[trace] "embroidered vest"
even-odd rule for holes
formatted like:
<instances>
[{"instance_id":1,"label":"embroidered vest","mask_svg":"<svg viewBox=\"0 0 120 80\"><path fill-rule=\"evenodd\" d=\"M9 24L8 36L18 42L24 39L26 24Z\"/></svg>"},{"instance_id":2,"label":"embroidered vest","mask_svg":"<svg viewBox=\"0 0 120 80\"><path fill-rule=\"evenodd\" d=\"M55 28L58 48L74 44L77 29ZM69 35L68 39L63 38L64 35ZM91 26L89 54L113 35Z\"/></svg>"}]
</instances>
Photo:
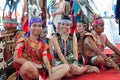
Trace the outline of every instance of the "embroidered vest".
<instances>
[{"instance_id":1,"label":"embroidered vest","mask_svg":"<svg viewBox=\"0 0 120 80\"><path fill-rule=\"evenodd\" d=\"M28 38L25 38L24 41L24 47L23 51L22 56L23 57L28 60L31 61L36 62L34 63L40 64L42 60L42 52L48 48L48 46L40 40L40 41L36 43L37 42L34 42Z\"/></svg>"},{"instance_id":2,"label":"embroidered vest","mask_svg":"<svg viewBox=\"0 0 120 80\"><path fill-rule=\"evenodd\" d=\"M66 40L66 45L65 43L63 39L62 39L60 34L57 33L56 35L58 39L58 43L60 47L61 51L67 60L73 58L73 35L71 35L69 34L67 42ZM57 58L58 58L58 57L57 56Z\"/></svg>"}]
</instances>

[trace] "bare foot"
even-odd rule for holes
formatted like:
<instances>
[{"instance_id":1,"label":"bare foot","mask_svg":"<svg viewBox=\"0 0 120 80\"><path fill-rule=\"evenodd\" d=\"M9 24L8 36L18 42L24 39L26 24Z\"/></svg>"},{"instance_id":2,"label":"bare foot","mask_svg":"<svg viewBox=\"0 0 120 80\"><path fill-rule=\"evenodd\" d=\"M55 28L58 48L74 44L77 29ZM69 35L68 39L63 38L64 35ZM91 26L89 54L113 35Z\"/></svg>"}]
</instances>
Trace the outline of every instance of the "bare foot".
<instances>
[{"instance_id":1,"label":"bare foot","mask_svg":"<svg viewBox=\"0 0 120 80\"><path fill-rule=\"evenodd\" d=\"M88 66L87 64L88 68L87 73L91 72L95 72L99 73L100 71L98 67L94 66Z\"/></svg>"}]
</instances>

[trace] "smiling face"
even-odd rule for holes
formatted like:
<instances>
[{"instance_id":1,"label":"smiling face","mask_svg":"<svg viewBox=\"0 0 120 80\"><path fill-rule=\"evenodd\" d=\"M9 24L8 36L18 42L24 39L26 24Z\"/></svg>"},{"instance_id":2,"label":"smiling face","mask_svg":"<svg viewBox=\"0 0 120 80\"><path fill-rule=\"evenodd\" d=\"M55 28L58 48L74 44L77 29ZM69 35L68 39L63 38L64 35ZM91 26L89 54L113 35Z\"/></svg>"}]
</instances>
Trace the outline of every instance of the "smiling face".
<instances>
[{"instance_id":1,"label":"smiling face","mask_svg":"<svg viewBox=\"0 0 120 80\"><path fill-rule=\"evenodd\" d=\"M38 22L36 22L32 24L30 28L29 26L31 34L36 36L40 35L40 34L42 30L42 25Z\"/></svg>"},{"instance_id":2,"label":"smiling face","mask_svg":"<svg viewBox=\"0 0 120 80\"><path fill-rule=\"evenodd\" d=\"M69 30L71 26L71 24L66 22L62 22L61 24L60 22L60 28L61 32L66 32L64 33L69 32Z\"/></svg>"}]
</instances>

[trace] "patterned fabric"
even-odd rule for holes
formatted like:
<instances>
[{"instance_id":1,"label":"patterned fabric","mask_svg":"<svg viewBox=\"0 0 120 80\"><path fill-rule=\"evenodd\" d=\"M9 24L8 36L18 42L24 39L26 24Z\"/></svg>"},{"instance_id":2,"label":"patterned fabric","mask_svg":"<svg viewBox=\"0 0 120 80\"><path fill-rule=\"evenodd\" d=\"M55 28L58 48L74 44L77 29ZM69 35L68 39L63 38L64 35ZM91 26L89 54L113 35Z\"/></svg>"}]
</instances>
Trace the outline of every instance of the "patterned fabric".
<instances>
[{"instance_id":1,"label":"patterned fabric","mask_svg":"<svg viewBox=\"0 0 120 80\"><path fill-rule=\"evenodd\" d=\"M65 43L63 39L62 39L60 34L58 32L56 35L58 39L58 41L61 51L65 57L67 61L71 64L73 61L73 35L69 35L68 37L68 41L67 39L66 44ZM58 59L58 56L56 54L55 57L56 58ZM66 46L65 47L65 45L66 45Z\"/></svg>"},{"instance_id":2,"label":"patterned fabric","mask_svg":"<svg viewBox=\"0 0 120 80\"><path fill-rule=\"evenodd\" d=\"M32 61L38 64L41 63L42 59L42 52L48 49L49 48L47 44L45 44L41 41L40 41L36 43L29 39L30 38L25 38L24 41L24 49L22 55L22 57L26 58L27 60Z\"/></svg>"},{"instance_id":3,"label":"patterned fabric","mask_svg":"<svg viewBox=\"0 0 120 80\"><path fill-rule=\"evenodd\" d=\"M21 57L23 57L29 61L30 61L34 62L38 64L42 63L42 52L49 49L49 46L41 40L38 41L40 42L33 42L33 41L28 38L30 37L26 38L22 38L17 41L17 43L24 42L24 44ZM14 67L18 70L19 70L19 66L15 61Z\"/></svg>"}]
</instances>

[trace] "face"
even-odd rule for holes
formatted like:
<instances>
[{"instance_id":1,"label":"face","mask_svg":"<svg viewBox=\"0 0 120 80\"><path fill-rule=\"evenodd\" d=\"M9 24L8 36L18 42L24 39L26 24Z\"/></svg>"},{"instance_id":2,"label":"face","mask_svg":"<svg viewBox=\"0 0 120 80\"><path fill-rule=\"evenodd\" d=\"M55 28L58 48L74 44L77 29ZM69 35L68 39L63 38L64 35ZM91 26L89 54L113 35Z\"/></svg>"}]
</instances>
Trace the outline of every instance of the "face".
<instances>
[{"instance_id":1,"label":"face","mask_svg":"<svg viewBox=\"0 0 120 80\"><path fill-rule=\"evenodd\" d=\"M104 23L102 24L100 24L95 27L94 26L94 30L98 33L100 33L104 32Z\"/></svg>"},{"instance_id":2,"label":"face","mask_svg":"<svg viewBox=\"0 0 120 80\"><path fill-rule=\"evenodd\" d=\"M80 31L80 33L84 31L85 29L86 28L82 26L84 25L80 22L77 23L77 29L79 33Z\"/></svg>"},{"instance_id":3,"label":"face","mask_svg":"<svg viewBox=\"0 0 120 80\"><path fill-rule=\"evenodd\" d=\"M40 34L42 30L42 25L38 22L36 22L32 24L30 28L30 30L31 34L36 36L40 35Z\"/></svg>"},{"instance_id":4,"label":"face","mask_svg":"<svg viewBox=\"0 0 120 80\"><path fill-rule=\"evenodd\" d=\"M60 30L63 32L69 32L69 30L71 26L71 25L72 24L68 23L64 22L66 23L60 23Z\"/></svg>"}]
</instances>

